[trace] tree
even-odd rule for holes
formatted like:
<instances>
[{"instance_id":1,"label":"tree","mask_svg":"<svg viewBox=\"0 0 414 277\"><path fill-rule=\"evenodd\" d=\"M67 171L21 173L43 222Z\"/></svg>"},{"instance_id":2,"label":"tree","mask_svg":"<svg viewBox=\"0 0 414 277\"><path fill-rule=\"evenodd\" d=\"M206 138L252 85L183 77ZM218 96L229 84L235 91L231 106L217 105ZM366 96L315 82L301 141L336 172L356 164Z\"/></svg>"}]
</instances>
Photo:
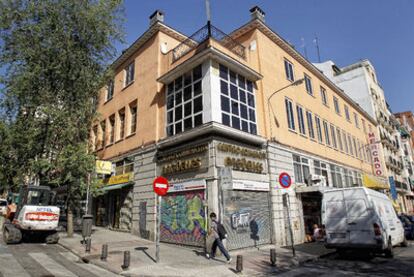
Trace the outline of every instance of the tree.
<instances>
[{"instance_id":1,"label":"tree","mask_svg":"<svg viewBox=\"0 0 414 277\"><path fill-rule=\"evenodd\" d=\"M4 121L10 123L3 126L10 143L10 148L0 155L15 158L10 161L14 172L9 169L1 169L2 174L10 180L10 176L31 181L36 180L45 185L67 187L68 196L66 208L70 211L76 206L76 201L85 189L89 175L94 169L95 158L88 148L88 141L92 123L96 118L96 102L99 90L107 81L109 76L108 63L115 57L116 51L114 44L123 39L122 25L123 21L122 0L0 0L0 66L4 72L0 84L2 107L6 114Z\"/></svg>"}]
</instances>

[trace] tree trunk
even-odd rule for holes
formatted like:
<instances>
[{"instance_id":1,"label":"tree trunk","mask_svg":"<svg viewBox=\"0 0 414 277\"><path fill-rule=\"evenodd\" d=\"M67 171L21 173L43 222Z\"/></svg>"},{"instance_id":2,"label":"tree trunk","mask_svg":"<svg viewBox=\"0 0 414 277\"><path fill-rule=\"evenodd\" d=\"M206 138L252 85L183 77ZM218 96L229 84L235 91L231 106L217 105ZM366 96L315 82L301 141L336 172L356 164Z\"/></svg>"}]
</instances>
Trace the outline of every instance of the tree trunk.
<instances>
[{"instance_id":1,"label":"tree trunk","mask_svg":"<svg viewBox=\"0 0 414 277\"><path fill-rule=\"evenodd\" d=\"M73 214L71 208L68 207L67 212L67 236L69 237L73 237L74 228L73 227Z\"/></svg>"}]
</instances>

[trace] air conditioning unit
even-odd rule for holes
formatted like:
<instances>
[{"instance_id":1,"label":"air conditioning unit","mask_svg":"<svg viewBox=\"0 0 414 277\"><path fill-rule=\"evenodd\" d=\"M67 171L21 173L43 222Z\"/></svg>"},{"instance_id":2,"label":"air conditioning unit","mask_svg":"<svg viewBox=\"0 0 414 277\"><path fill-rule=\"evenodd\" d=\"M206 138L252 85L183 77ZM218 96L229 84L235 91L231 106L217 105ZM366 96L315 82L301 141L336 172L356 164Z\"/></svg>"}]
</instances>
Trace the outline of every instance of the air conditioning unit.
<instances>
[{"instance_id":1,"label":"air conditioning unit","mask_svg":"<svg viewBox=\"0 0 414 277\"><path fill-rule=\"evenodd\" d=\"M307 179L307 182L308 186L326 186L326 177L322 175L310 174Z\"/></svg>"}]
</instances>

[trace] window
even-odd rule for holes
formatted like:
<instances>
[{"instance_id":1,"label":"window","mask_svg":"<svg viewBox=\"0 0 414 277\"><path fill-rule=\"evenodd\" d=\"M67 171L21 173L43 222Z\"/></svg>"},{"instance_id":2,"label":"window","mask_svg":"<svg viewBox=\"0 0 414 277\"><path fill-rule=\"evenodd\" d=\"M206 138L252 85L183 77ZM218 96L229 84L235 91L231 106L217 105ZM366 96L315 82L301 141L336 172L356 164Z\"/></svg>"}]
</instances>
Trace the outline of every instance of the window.
<instances>
[{"instance_id":1,"label":"window","mask_svg":"<svg viewBox=\"0 0 414 277\"><path fill-rule=\"evenodd\" d=\"M338 143L339 149L342 151L344 151L344 149L342 141L342 137L341 132L339 128L337 128L336 130L336 134L338 135L336 135Z\"/></svg>"},{"instance_id":2,"label":"window","mask_svg":"<svg viewBox=\"0 0 414 277\"><path fill-rule=\"evenodd\" d=\"M322 134L321 121L319 117L315 115L316 128L317 132L318 139L319 143L322 143L323 141Z\"/></svg>"},{"instance_id":3,"label":"window","mask_svg":"<svg viewBox=\"0 0 414 277\"><path fill-rule=\"evenodd\" d=\"M295 178L295 182L298 183L306 183L306 181L310 173L309 164L309 159L302 157L301 157L297 155L293 155L293 161Z\"/></svg>"},{"instance_id":4,"label":"window","mask_svg":"<svg viewBox=\"0 0 414 277\"><path fill-rule=\"evenodd\" d=\"M192 70L177 78L167 86L167 133L168 136L178 134L196 127L203 124L203 107L202 84L202 68L200 64Z\"/></svg>"},{"instance_id":5,"label":"window","mask_svg":"<svg viewBox=\"0 0 414 277\"><path fill-rule=\"evenodd\" d=\"M106 145L106 127L105 120L100 123L100 124L102 135L102 141L100 146L103 147Z\"/></svg>"},{"instance_id":6,"label":"window","mask_svg":"<svg viewBox=\"0 0 414 277\"><path fill-rule=\"evenodd\" d=\"M351 136L348 134L348 141L349 151L350 155L354 156L352 155L354 155L354 150L353 148Z\"/></svg>"},{"instance_id":7,"label":"window","mask_svg":"<svg viewBox=\"0 0 414 277\"><path fill-rule=\"evenodd\" d=\"M345 179L345 183L346 187L351 187L353 186L353 182L352 171L344 168L343 170L344 172Z\"/></svg>"},{"instance_id":8,"label":"window","mask_svg":"<svg viewBox=\"0 0 414 277\"><path fill-rule=\"evenodd\" d=\"M119 139L123 139L124 138L125 130L125 111L124 109L120 111L119 112Z\"/></svg>"},{"instance_id":9,"label":"window","mask_svg":"<svg viewBox=\"0 0 414 277\"><path fill-rule=\"evenodd\" d=\"M305 123L304 121L303 108L301 106L297 105L297 115L298 119L299 131L301 134L306 135Z\"/></svg>"},{"instance_id":10,"label":"window","mask_svg":"<svg viewBox=\"0 0 414 277\"><path fill-rule=\"evenodd\" d=\"M115 115L112 115L109 119L110 134L109 139L109 144L110 144L114 143L115 127Z\"/></svg>"},{"instance_id":11,"label":"window","mask_svg":"<svg viewBox=\"0 0 414 277\"><path fill-rule=\"evenodd\" d=\"M136 132L137 122L137 108L136 101L135 103L129 106L130 112L130 117L131 115L130 122L130 134L134 134Z\"/></svg>"},{"instance_id":12,"label":"window","mask_svg":"<svg viewBox=\"0 0 414 277\"><path fill-rule=\"evenodd\" d=\"M332 164L330 166L331 176L333 187L342 188L343 186L342 175L342 171L340 167Z\"/></svg>"},{"instance_id":13,"label":"window","mask_svg":"<svg viewBox=\"0 0 414 277\"><path fill-rule=\"evenodd\" d=\"M93 145L93 149L95 150L99 148L98 141L98 125L94 125L96 126L93 126L93 135L92 139Z\"/></svg>"},{"instance_id":14,"label":"window","mask_svg":"<svg viewBox=\"0 0 414 277\"><path fill-rule=\"evenodd\" d=\"M357 158L359 157L359 150L358 152L359 148L358 150L355 137L353 137L353 145L356 159Z\"/></svg>"},{"instance_id":15,"label":"window","mask_svg":"<svg viewBox=\"0 0 414 277\"><path fill-rule=\"evenodd\" d=\"M348 121L350 121L350 117L349 108L347 105L344 105L345 116Z\"/></svg>"},{"instance_id":16,"label":"window","mask_svg":"<svg viewBox=\"0 0 414 277\"><path fill-rule=\"evenodd\" d=\"M313 92L311 78L307 75L305 73L304 77L305 81L306 91L309 93L307 94L313 95Z\"/></svg>"},{"instance_id":17,"label":"window","mask_svg":"<svg viewBox=\"0 0 414 277\"><path fill-rule=\"evenodd\" d=\"M363 129L364 133L367 133L366 124L365 120L363 119L361 119Z\"/></svg>"},{"instance_id":18,"label":"window","mask_svg":"<svg viewBox=\"0 0 414 277\"><path fill-rule=\"evenodd\" d=\"M335 111L339 116L340 114L340 110L338 98L334 96L333 99Z\"/></svg>"},{"instance_id":19,"label":"window","mask_svg":"<svg viewBox=\"0 0 414 277\"><path fill-rule=\"evenodd\" d=\"M307 123L308 127L309 137L312 139L316 138L315 137L313 122L313 117L311 112L309 111L306 112L307 119Z\"/></svg>"},{"instance_id":20,"label":"window","mask_svg":"<svg viewBox=\"0 0 414 277\"><path fill-rule=\"evenodd\" d=\"M292 130L295 130L295 124L294 117L293 106L292 101L287 98L285 98L285 103L287 115L288 124L288 128Z\"/></svg>"},{"instance_id":21,"label":"window","mask_svg":"<svg viewBox=\"0 0 414 277\"><path fill-rule=\"evenodd\" d=\"M358 172L356 176L357 180L358 187L359 185L360 187L364 184L362 184L362 177L361 173Z\"/></svg>"},{"instance_id":22,"label":"window","mask_svg":"<svg viewBox=\"0 0 414 277\"><path fill-rule=\"evenodd\" d=\"M357 128L361 128L359 126L359 121L357 113L354 112L354 118L355 124Z\"/></svg>"},{"instance_id":23,"label":"window","mask_svg":"<svg viewBox=\"0 0 414 277\"><path fill-rule=\"evenodd\" d=\"M329 130L328 124L327 121L324 120L323 123L324 129L325 141L327 145L331 145L330 141Z\"/></svg>"},{"instance_id":24,"label":"window","mask_svg":"<svg viewBox=\"0 0 414 277\"><path fill-rule=\"evenodd\" d=\"M372 131L372 125L368 124L368 129L371 134Z\"/></svg>"},{"instance_id":25,"label":"window","mask_svg":"<svg viewBox=\"0 0 414 277\"><path fill-rule=\"evenodd\" d=\"M110 80L107 85L107 89L106 100L107 101L111 100L113 98L114 90L114 80Z\"/></svg>"},{"instance_id":26,"label":"window","mask_svg":"<svg viewBox=\"0 0 414 277\"><path fill-rule=\"evenodd\" d=\"M350 154L350 152L348 146L347 137L345 132L343 130L343 140L345 152L348 154Z\"/></svg>"},{"instance_id":27,"label":"window","mask_svg":"<svg viewBox=\"0 0 414 277\"><path fill-rule=\"evenodd\" d=\"M317 160L314 160L313 165L314 163L314 174L319 175L321 175L325 177L326 179L326 185L329 186L329 181L327 168L327 164L324 163Z\"/></svg>"},{"instance_id":28,"label":"window","mask_svg":"<svg viewBox=\"0 0 414 277\"><path fill-rule=\"evenodd\" d=\"M220 81L221 97L222 123L225 125L253 134L257 134L257 132L255 102L255 98L253 86L253 82L249 81L245 77L234 72L222 65L220 65L220 75L221 79Z\"/></svg>"},{"instance_id":29,"label":"window","mask_svg":"<svg viewBox=\"0 0 414 277\"><path fill-rule=\"evenodd\" d=\"M288 80L293 81L294 81L294 75L292 62L291 64L289 61L285 59L284 62L286 77Z\"/></svg>"},{"instance_id":30,"label":"window","mask_svg":"<svg viewBox=\"0 0 414 277\"><path fill-rule=\"evenodd\" d=\"M125 86L127 86L133 82L134 80L135 68L135 64L136 63L132 62L125 68Z\"/></svg>"},{"instance_id":31,"label":"window","mask_svg":"<svg viewBox=\"0 0 414 277\"><path fill-rule=\"evenodd\" d=\"M331 124L330 126L331 130L332 146L335 148L339 147L337 145L337 140L336 136L335 127Z\"/></svg>"},{"instance_id":32,"label":"window","mask_svg":"<svg viewBox=\"0 0 414 277\"><path fill-rule=\"evenodd\" d=\"M126 158L115 163L115 175L119 175L124 174L131 172L133 172L134 168L134 159L129 157L130 158Z\"/></svg>"},{"instance_id":33,"label":"window","mask_svg":"<svg viewBox=\"0 0 414 277\"><path fill-rule=\"evenodd\" d=\"M322 100L322 103L327 106L328 106L327 95L326 89L325 88L321 86L320 89L321 96Z\"/></svg>"}]
</instances>

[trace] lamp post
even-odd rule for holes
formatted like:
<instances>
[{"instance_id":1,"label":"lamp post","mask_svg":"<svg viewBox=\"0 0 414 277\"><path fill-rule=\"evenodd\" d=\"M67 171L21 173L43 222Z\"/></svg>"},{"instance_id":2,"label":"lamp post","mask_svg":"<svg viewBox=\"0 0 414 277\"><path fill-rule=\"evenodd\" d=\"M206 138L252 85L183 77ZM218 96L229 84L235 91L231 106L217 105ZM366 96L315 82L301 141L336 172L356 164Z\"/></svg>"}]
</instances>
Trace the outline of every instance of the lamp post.
<instances>
[{"instance_id":1,"label":"lamp post","mask_svg":"<svg viewBox=\"0 0 414 277\"><path fill-rule=\"evenodd\" d=\"M270 114L270 109L274 115L272 106L270 101L272 97L281 91L282 91L292 86L297 86L303 83L305 79L303 78L302 78L293 82L288 85L277 90L270 95L267 100L268 104L269 113L268 114L268 118L270 126L270 139L272 139L272 126Z\"/></svg>"}]
</instances>

